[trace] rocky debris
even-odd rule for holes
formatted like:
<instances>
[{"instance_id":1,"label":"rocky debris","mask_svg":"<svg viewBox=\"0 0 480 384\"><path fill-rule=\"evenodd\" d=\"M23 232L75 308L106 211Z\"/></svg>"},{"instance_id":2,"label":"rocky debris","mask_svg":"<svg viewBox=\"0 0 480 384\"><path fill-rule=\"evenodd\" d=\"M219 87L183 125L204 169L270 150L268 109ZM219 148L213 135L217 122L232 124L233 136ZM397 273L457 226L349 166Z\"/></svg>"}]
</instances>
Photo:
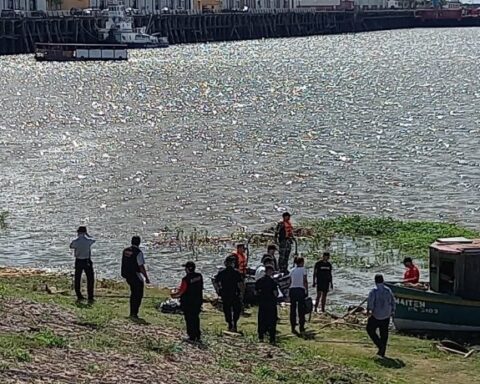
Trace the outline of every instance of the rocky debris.
<instances>
[{"instance_id":1,"label":"rocky debris","mask_svg":"<svg viewBox=\"0 0 480 384\"><path fill-rule=\"evenodd\" d=\"M57 305L46 303L38 303L26 300L14 298L0 300L0 331L5 332L22 332L26 331L33 332L41 329L48 328L60 336L68 336L75 333L84 333L88 331L87 327L79 323L75 314Z\"/></svg>"}]
</instances>

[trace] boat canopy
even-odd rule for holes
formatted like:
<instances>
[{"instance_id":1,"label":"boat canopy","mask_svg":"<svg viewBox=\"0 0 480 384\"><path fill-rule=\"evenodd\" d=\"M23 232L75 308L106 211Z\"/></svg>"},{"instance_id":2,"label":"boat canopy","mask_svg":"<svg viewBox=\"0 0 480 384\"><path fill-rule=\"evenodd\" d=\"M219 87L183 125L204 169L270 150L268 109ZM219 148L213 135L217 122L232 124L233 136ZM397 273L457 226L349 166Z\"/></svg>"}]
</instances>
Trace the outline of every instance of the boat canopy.
<instances>
[{"instance_id":1,"label":"boat canopy","mask_svg":"<svg viewBox=\"0 0 480 384\"><path fill-rule=\"evenodd\" d=\"M441 293L445 293L459 296L466 299L480 300L480 239L471 240L463 238L448 238L446 239L439 239L430 246L430 286L433 291Z\"/></svg>"}]
</instances>

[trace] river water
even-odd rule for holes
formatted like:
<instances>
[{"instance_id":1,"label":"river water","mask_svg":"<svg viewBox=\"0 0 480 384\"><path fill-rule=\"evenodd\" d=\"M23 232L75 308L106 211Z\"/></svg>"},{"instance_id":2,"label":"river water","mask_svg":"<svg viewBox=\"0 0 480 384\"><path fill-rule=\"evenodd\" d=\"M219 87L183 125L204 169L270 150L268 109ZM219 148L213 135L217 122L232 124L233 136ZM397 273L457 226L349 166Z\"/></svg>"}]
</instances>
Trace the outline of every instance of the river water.
<instances>
[{"instance_id":1,"label":"river water","mask_svg":"<svg viewBox=\"0 0 480 384\"><path fill-rule=\"evenodd\" d=\"M72 259L68 246L77 226L84 223L98 240L93 250L94 261L101 275L118 276L121 250L135 233L151 242L162 227L208 230L210 234L225 235L245 226L249 232L271 226L286 208L293 213L294 221L350 213L456 221L475 228L480 224L479 208L480 120L480 29L466 29L419 29L333 36L176 46L163 50L133 51L127 63L36 63L30 55L0 57L0 209L9 210L9 229L0 234L1 264L55 268L70 268ZM173 285L182 274L180 263L190 257L189 253L147 246L147 258L155 283ZM360 298L369 287L373 272L339 267L334 298L339 303ZM209 275L224 255L206 251L197 255L202 271ZM381 268L388 276L398 276L402 269L395 264Z\"/></svg>"}]
</instances>

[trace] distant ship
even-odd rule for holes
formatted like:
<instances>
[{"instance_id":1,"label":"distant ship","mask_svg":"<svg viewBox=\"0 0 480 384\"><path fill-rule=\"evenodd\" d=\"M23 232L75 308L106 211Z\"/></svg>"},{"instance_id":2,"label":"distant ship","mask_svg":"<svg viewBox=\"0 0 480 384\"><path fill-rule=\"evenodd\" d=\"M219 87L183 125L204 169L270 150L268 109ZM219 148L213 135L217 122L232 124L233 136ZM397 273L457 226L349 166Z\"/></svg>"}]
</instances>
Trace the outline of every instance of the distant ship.
<instances>
[{"instance_id":1,"label":"distant ship","mask_svg":"<svg viewBox=\"0 0 480 384\"><path fill-rule=\"evenodd\" d=\"M124 44L129 48L157 48L168 47L169 43L167 37L161 37L154 35L150 35L146 33L146 27L137 28L133 28L133 19L126 11L124 4L121 1L115 0L108 3L108 7L104 12L108 17L105 28L99 29L99 38L103 43Z\"/></svg>"}]
</instances>

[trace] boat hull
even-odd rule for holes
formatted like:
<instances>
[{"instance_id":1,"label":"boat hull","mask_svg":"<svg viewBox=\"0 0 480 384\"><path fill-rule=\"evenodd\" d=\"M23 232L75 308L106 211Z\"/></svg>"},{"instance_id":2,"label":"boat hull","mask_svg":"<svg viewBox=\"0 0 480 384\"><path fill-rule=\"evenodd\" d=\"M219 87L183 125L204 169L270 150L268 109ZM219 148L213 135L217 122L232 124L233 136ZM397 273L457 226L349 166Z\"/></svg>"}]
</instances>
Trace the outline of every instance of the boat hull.
<instances>
[{"instance_id":1,"label":"boat hull","mask_svg":"<svg viewBox=\"0 0 480 384\"><path fill-rule=\"evenodd\" d=\"M458 332L480 332L480 301L466 300L459 297L430 291L424 291L396 284L388 283L386 285L391 288L396 300L396 310L394 320L394 325L398 330L413 331L435 331Z\"/></svg>"},{"instance_id":2,"label":"boat hull","mask_svg":"<svg viewBox=\"0 0 480 384\"><path fill-rule=\"evenodd\" d=\"M146 43L127 43L128 50L129 49L151 49L162 48L166 48L170 45L162 43L155 44L147 43Z\"/></svg>"}]
</instances>

